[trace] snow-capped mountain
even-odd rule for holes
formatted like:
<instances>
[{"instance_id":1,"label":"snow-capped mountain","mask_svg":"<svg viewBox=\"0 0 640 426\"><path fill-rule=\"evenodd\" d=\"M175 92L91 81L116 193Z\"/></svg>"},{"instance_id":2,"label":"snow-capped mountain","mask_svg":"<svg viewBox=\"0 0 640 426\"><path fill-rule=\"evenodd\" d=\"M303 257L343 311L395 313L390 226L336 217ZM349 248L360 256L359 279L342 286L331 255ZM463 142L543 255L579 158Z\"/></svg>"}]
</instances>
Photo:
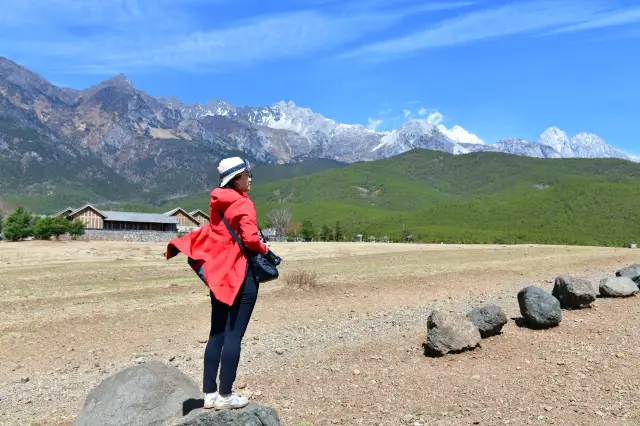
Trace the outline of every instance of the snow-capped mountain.
<instances>
[{"instance_id":1,"label":"snow-capped mountain","mask_svg":"<svg viewBox=\"0 0 640 426\"><path fill-rule=\"evenodd\" d=\"M440 150L456 154L469 152L457 143L444 135L437 127L426 120L411 120L391 132L377 132L359 124L346 124L324 117L308 108L300 107L291 101L287 102L282 101L265 107L235 107L229 106L220 114L244 122L248 122L262 129L267 129L289 135L286 139L270 140L269 148L271 154L280 153L279 158L284 161L294 161L299 158L318 157L334 159L339 161L350 162L373 160L393 156L414 148ZM218 111L212 110L200 113L207 115L219 115ZM291 141L295 141L295 146L291 145ZM185 110L188 106L180 105ZM308 141L303 144L300 139Z\"/></svg>"},{"instance_id":2,"label":"snow-capped mountain","mask_svg":"<svg viewBox=\"0 0 640 426\"><path fill-rule=\"evenodd\" d=\"M476 135L457 125L454 125L451 129L447 129L444 125L440 124L437 127L441 132L451 140L457 143L466 144L484 144L484 141Z\"/></svg>"},{"instance_id":3,"label":"snow-capped mountain","mask_svg":"<svg viewBox=\"0 0 640 426\"><path fill-rule=\"evenodd\" d=\"M487 144L483 145L475 144L463 144L463 146L471 152L500 152L523 156L542 158L562 158L561 154L558 151L551 147L540 143L527 141L522 139L512 138L504 138L494 144Z\"/></svg>"},{"instance_id":4,"label":"snow-capped mountain","mask_svg":"<svg viewBox=\"0 0 640 426\"><path fill-rule=\"evenodd\" d=\"M510 137L504 138L493 144L487 144L476 135L457 125L449 129L442 124L426 119L411 119L393 131L379 132L358 124L345 124L323 116L307 108L298 106L292 101L286 102L282 101L265 107L235 107L222 101L212 101L206 106L199 104L187 105L173 99L156 98L168 106L179 109L183 114L195 117L222 116L242 122L250 123L264 130L259 134L269 140L262 144L268 152L283 161L295 161L299 158L320 157L349 162L372 160L396 155L415 148L438 150L454 154L465 154L471 152L502 152L517 155L545 158L618 158L639 161L637 157L628 154L609 145L595 134L581 133L570 138L558 127L551 127L544 131L536 142Z\"/></svg>"}]
</instances>

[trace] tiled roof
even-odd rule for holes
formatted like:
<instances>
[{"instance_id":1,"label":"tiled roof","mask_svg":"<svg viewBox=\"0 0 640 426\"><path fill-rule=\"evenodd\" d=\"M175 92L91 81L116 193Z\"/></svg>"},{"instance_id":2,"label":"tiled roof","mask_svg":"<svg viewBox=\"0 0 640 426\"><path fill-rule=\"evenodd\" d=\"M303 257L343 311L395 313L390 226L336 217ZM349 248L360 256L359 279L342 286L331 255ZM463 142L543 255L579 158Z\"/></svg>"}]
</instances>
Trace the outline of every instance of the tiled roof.
<instances>
[{"instance_id":1,"label":"tiled roof","mask_svg":"<svg viewBox=\"0 0 640 426\"><path fill-rule=\"evenodd\" d=\"M99 211L106 216L105 220L110 221L129 222L152 223L177 224L178 222L177 218L165 214L155 213L141 213L133 212L111 211L103 211Z\"/></svg>"}]
</instances>

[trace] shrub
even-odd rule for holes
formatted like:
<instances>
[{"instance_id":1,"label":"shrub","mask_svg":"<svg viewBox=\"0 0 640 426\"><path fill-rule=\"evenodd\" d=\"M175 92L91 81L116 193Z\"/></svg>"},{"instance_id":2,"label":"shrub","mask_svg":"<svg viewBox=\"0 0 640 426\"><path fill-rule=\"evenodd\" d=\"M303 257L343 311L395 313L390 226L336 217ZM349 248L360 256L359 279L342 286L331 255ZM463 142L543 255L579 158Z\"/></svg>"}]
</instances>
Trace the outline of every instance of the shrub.
<instances>
[{"instance_id":1,"label":"shrub","mask_svg":"<svg viewBox=\"0 0 640 426\"><path fill-rule=\"evenodd\" d=\"M318 286L318 282L317 273L314 271L308 271L300 269L298 269L286 274L283 278L284 282L291 288L298 290L309 290L314 288Z\"/></svg>"},{"instance_id":2,"label":"shrub","mask_svg":"<svg viewBox=\"0 0 640 426\"><path fill-rule=\"evenodd\" d=\"M33 233L36 238L43 240L49 240L53 234L52 233L52 217L44 217L42 218L36 219L33 228Z\"/></svg>"},{"instance_id":3,"label":"shrub","mask_svg":"<svg viewBox=\"0 0 640 426\"><path fill-rule=\"evenodd\" d=\"M51 219L51 232L53 236L57 239L61 236L69 232L71 222L69 220L62 217L55 217Z\"/></svg>"},{"instance_id":4,"label":"shrub","mask_svg":"<svg viewBox=\"0 0 640 426\"><path fill-rule=\"evenodd\" d=\"M22 207L19 207L7 217L3 231L6 238L12 241L18 241L33 235L33 219L30 213Z\"/></svg>"},{"instance_id":5,"label":"shrub","mask_svg":"<svg viewBox=\"0 0 640 426\"><path fill-rule=\"evenodd\" d=\"M84 235L85 231L85 227L84 223L78 220L73 220L75 221L70 222L68 226L68 232L71 237L74 241L79 236Z\"/></svg>"}]
</instances>

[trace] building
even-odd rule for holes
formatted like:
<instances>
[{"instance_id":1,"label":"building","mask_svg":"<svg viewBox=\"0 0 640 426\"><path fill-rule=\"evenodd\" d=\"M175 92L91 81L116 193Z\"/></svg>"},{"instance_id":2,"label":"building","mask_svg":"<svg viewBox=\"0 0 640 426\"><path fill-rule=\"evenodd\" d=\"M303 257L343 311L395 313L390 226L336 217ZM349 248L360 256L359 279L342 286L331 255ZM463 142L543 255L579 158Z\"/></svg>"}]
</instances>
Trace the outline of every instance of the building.
<instances>
[{"instance_id":1,"label":"building","mask_svg":"<svg viewBox=\"0 0 640 426\"><path fill-rule=\"evenodd\" d=\"M165 214L128 212L99 210L90 204L75 210L68 208L55 215L65 217L71 220L78 220L82 222L87 230L113 230L136 231L159 231L174 232L178 231L179 221L175 216Z\"/></svg>"},{"instance_id":2,"label":"building","mask_svg":"<svg viewBox=\"0 0 640 426\"><path fill-rule=\"evenodd\" d=\"M210 223L210 216L200 210L197 210L190 212L190 215L197 220L200 224L201 225L205 225Z\"/></svg>"},{"instance_id":3,"label":"building","mask_svg":"<svg viewBox=\"0 0 640 426\"><path fill-rule=\"evenodd\" d=\"M164 215L176 218L178 222L177 230L180 232L188 232L197 228L203 225L200 221L195 218L189 213L182 208L178 207L168 212L164 213Z\"/></svg>"}]
</instances>

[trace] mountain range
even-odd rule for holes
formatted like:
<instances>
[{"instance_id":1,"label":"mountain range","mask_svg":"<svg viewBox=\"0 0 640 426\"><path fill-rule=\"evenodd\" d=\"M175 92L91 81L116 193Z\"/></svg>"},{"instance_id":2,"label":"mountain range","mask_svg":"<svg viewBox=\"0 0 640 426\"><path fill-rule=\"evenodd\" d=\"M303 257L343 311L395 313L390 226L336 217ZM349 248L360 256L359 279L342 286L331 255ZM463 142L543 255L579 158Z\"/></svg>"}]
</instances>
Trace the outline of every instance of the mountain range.
<instances>
[{"instance_id":1,"label":"mountain range","mask_svg":"<svg viewBox=\"0 0 640 426\"><path fill-rule=\"evenodd\" d=\"M317 159L326 159L349 163L384 159L417 148L440 151L461 155L488 151L543 158L590 158L613 157L639 162L639 158L612 147L595 134L581 133L570 138L558 128L552 127L543 132L537 142L508 137L489 145L459 126L449 129L425 119L412 119L390 132L378 132L359 124L340 123L291 102L280 102L264 107L237 107L223 101L214 100L205 104L187 104L174 97L151 96L136 88L128 78L121 74L83 90L57 87L42 77L9 59L0 57L0 194L37 194L59 196L75 192L86 198L123 199L141 194L171 198L207 190L218 180L215 165L222 156L242 155L257 163L268 164L297 163Z\"/></svg>"}]
</instances>

